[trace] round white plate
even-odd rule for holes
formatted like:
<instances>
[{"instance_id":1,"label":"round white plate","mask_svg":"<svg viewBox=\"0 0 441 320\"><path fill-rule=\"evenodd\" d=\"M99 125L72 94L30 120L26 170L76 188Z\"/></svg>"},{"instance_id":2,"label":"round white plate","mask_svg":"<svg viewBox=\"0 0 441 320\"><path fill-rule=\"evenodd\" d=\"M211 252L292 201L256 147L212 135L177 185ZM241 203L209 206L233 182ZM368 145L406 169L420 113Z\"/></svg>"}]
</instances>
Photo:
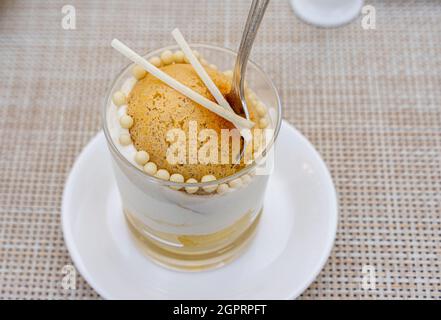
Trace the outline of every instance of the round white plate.
<instances>
[{"instance_id":1,"label":"round white plate","mask_svg":"<svg viewBox=\"0 0 441 320\"><path fill-rule=\"evenodd\" d=\"M323 161L310 143L295 129L284 121L276 149L275 170L269 181L264 210L255 238L246 252L231 264L216 270L192 273L172 271L159 266L152 262L135 247L121 211L121 202L114 178L104 135L100 133L86 146L76 161L66 183L62 206L62 224L66 245L77 269L94 289L103 297L109 299L288 299L297 297L310 285L324 265L331 251L336 232L338 216L336 193L329 173Z\"/></svg>"},{"instance_id":2,"label":"round white plate","mask_svg":"<svg viewBox=\"0 0 441 320\"><path fill-rule=\"evenodd\" d=\"M359 16L364 0L290 0L291 6L293 10L299 18L308 23L321 27L329 28L330 27L336 27L344 25L350 22L354 19Z\"/></svg>"}]
</instances>

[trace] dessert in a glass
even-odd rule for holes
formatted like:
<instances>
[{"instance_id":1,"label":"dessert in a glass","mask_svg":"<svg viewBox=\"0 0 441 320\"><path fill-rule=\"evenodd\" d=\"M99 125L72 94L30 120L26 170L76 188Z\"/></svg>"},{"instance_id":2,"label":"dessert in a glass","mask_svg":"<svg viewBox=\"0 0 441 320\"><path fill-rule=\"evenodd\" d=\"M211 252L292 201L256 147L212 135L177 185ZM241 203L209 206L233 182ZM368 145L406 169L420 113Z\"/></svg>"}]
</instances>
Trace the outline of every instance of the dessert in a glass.
<instances>
[{"instance_id":1,"label":"dessert in a glass","mask_svg":"<svg viewBox=\"0 0 441 320\"><path fill-rule=\"evenodd\" d=\"M118 75L109 92L104 110L103 124L123 205L123 210L129 227L140 248L157 263L178 270L200 270L221 267L239 255L250 241L257 228L262 213L264 196L270 171L258 169L269 165L256 162L269 154L281 125L280 102L276 89L259 67L250 61L247 70L246 100L249 110L251 140L244 139L237 125L188 97L136 64L130 64ZM169 46L143 56L149 63L181 84L214 103L218 102L184 53L176 46ZM231 89L232 71L236 54L232 51L212 45L191 45L192 52L222 95L226 96Z\"/></svg>"}]
</instances>

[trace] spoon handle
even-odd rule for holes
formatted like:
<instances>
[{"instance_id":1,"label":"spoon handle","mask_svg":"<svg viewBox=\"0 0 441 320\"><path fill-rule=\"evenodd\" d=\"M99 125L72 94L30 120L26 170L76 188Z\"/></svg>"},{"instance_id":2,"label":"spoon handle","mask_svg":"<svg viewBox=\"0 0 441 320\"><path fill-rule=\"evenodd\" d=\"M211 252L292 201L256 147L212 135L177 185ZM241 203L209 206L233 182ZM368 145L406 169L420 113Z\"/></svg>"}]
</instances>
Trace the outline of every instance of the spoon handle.
<instances>
[{"instance_id":1,"label":"spoon handle","mask_svg":"<svg viewBox=\"0 0 441 320\"><path fill-rule=\"evenodd\" d=\"M246 68L248 60L254 40L268 4L270 0L253 0L250 9L247 19L243 34L239 48L233 75L233 89L241 98L243 101L244 97L243 93L244 87L244 81ZM234 110L237 112L240 110Z\"/></svg>"}]
</instances>

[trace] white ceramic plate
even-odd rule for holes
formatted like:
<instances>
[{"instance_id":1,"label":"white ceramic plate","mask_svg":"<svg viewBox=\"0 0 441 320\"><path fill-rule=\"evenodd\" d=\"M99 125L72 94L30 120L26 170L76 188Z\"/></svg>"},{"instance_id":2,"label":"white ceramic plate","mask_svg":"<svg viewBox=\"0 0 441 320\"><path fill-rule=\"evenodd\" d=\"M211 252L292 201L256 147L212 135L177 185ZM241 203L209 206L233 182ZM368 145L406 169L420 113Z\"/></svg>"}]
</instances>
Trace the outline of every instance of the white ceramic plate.
<instances>
[{"instance_id":1,"label":"white ceramic plate","mask_svg":"<svg viewBox=\"0 0 441 320\"><path fill-rule=\"evenodd\" d=\"M297 297L310 285L324 265L331 251L336 232L338 216L336 193L329 173L323 161L308 140L284 121L276 149L275 170L269 182L264 210L256 236L245 254L230 264L217 270L194 273L172 271L159 266L149 260L134 245L122 214L120 198L114 178L104 135L100 133L86 146L76 161L66 183L62 206L62 224L66 244L77 269L87 281L103 298L112 299L289 299Z\"/></svg>"}]
</instances>

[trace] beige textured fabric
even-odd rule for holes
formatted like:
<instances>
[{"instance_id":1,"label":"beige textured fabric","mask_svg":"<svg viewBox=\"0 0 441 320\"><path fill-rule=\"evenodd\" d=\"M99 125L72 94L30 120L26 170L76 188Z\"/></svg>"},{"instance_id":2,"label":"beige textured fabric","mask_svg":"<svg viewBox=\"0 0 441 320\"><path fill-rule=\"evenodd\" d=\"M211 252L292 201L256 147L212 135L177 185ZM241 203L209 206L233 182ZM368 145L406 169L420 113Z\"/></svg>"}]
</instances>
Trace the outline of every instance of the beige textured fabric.
<instances>
[{"instance_id":1,"label":"beige textured fabric","mask_svg":"<svg viewBox=\"0 0 441 320\"><path fill-rule=\"evenodd\" d=\"M441 19L441 4L437 1L367 1L377 8L377 30L363 31L360 19L346 27L330 30L319 29L300 22L291 11L286 0L273 0L260 30L252 56L275 81L283 99L284 117L306 135L321 153L330 168L339 194L340 222L333 252L322 272L300 298L391 298L441 298ZM61 289L62 266L71 262L64 243L60 226L61 197L65 180L76 156L100 128L100 108L106 91L115 75L128 61L110 48L110 40L116 36L140 52L174 43L169 33L176 25L192 42L206 42L233 48L237 46L249 1L71 1L77 12L77 29L69 32L61 28L61 7L69 1L2 1L0 7L0 298L56 299L61 298L86 299L99 297L81 277L74 292ZM362 287L362 267L368 264L376 267L377 275L376 290L365 291Z\"/></svg>"}]
</instances>

